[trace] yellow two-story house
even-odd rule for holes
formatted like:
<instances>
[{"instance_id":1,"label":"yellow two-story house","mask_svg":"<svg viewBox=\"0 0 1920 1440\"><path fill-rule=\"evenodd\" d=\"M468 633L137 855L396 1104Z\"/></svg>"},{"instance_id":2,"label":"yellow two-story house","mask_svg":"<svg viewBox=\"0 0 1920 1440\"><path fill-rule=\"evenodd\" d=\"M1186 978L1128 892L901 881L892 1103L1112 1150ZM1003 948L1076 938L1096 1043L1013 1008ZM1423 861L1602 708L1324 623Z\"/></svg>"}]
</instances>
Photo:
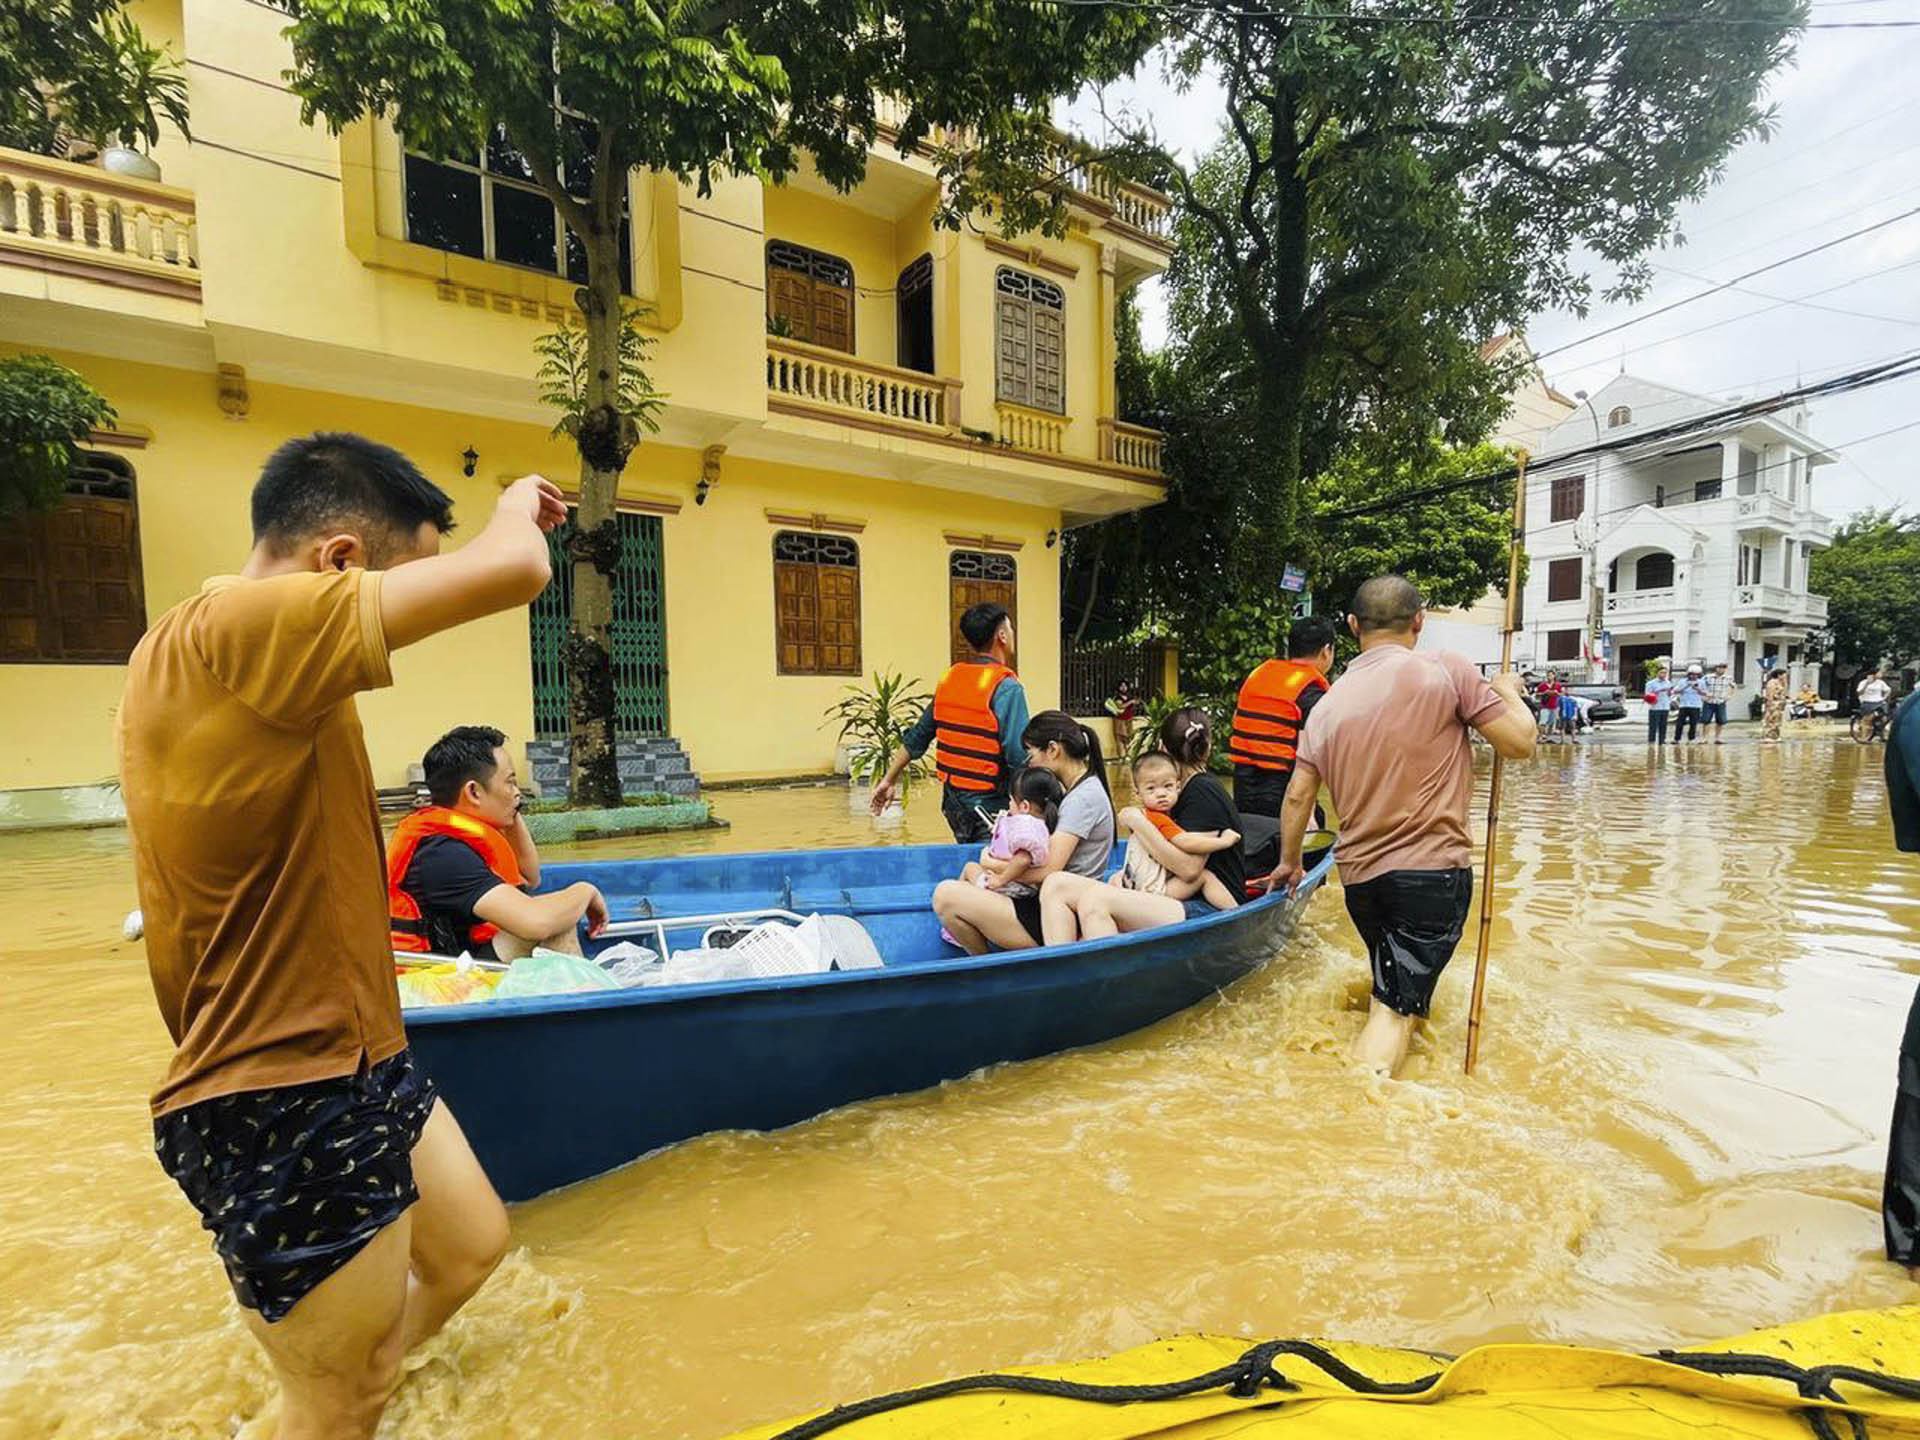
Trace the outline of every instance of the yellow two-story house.
<instances>
[{"instance_id":1,"label":"yellow two-story house","mask_svg":"<svg viewBox=\"0 0 1920 1440\"><path fill-rule=\"evenodd\" d=\"M835 739L821 717L849 681L887 669L932 683L957 647L956 614L979 598L1000 599L1016 614L1020 667L1036 710L1059 695L1058 536L1072 523L1160 501L1160 436L1116 420L1113 323L1117 297L1164 266L1171 250L1166 197L1092 172L1079 179L1071 234L1061 239L936 230L934 166L881 136L863 184L843 195L805 171L779 187L735 177L703 197L663 175L630 176L629 286L657 340L649 370L669 399L661 433L637 449L621 485L624 546L614 647L623 734L676 738L701 776L718 781L825 771ZM94 435L62 506L0 538L0 816L79 814L113 771L112 722L127 653L149 620L248 553L248 492L266 454L292 434L347 428L398 446L454 498L461 528L477 531L502 483L535 469L572 488L578 463L534 392L535 342L569 312L579 262L553 209L504 145L442 163L406 153L388 124L367 120L338 137L304 125L281 77L290 62L279 14L246 0L142 0L133 16L188 67L193 139L168 134L154 150L161 182L0 149L0 351L45 351L89 377L117 407L117 428ZM360 704L377 779L397 785L431 740L454 723L494 723L520 740L564 738L565 576L534 607L438 638L398 657L394 685Z\"/></svg>"}]
</instances>

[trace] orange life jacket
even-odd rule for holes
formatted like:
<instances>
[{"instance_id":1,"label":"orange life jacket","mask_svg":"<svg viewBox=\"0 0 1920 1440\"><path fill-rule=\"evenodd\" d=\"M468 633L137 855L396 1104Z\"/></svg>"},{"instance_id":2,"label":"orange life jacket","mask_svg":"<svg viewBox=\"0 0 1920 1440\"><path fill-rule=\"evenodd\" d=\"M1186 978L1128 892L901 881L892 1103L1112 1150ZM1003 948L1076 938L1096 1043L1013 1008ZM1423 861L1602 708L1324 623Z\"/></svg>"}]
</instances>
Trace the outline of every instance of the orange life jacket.
<instances>
[{"instance_id":1,"label":"orange life jacket","mask_svg":"<svg viewBox=\"0 0 1920 1440\"><path fill-rule=\"evenodd\" d=\"M1244 682L1239 693L1229 748L1230 758L1236 763L1276 771L1290 770L1296 758L1296 746L1303 718L1299 698L1310 689L1327 689L1328 679L1316 668L1306 662L1276 658L1263 663Z\"/></svg>"},{"instance_id":2,"label":"orange life jacket","mask_svg":"<svg viewBox=\"0 0 1920 1440\"><path fill-rule=\"evenodd\" d=\"M399 824L387 848L387 881L392 949L398 952L424 953L430 950L425 920L417 901L401 887L419 845L427 838L441 836L457 839L468 845L504 883L519 886L524 882L514 853L505 835L491 824L447 807L431 806L411 812ZM491 924L477 923L471 927L466 938L470 948L488 945L499 931Z\"/></svg>"},{"instance_id":3,"label":"orange life jacket","mask_svg":"<svg viewBox=\"0 0 1920 1440\"><path fill-rule=\"evenodd\" d=\"M944 785L959 790L984 794L1006 787L1007 775L999 723L989 702L1000 681L1016 673L996 662L963 662L952 665L936 687L933 704L937 747L936 772Z\"/></svg>"}]
</instances>

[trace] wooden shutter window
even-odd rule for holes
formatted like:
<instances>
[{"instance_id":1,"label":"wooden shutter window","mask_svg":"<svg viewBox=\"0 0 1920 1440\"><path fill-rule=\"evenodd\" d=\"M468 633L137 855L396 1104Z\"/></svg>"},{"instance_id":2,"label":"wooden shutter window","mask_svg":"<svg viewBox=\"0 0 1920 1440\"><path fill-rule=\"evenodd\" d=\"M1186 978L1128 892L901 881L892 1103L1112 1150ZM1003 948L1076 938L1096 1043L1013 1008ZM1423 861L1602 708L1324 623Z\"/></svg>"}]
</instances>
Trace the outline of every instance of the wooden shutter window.
<instances>
[{"instance_id":1,"label":"wooden shutter window","mask_svg":"<svg viewBox=\"0 0 1920 1440\"><path fill-rule=\"evenodd\" d=\"M124 663L146 627L133 469L117 456L85 452L78 457L64 500L52 510L19 518L0 535L0 662Z\"/></svg>"},{"instance_id":2,"label":"wooden shutter window","mask_svg":"<svg viewBox=\"0 0 1920 1440\"><path fill-rule=\"evenodd\" d=\"M1065 409L1065 374L1064 291L1047 280L1002 266L996 271L996 396L999 400L1063 414Z\"/></svg>"},{"instance_id":3,"label":"wooden shutter window","mask_svg":"<svg viewBox=\"0 0 1920 1440\"><path fill-rule=\"evenodd\" d=\"M1018 633L1017 594L1017 569L1013 557L1002 553L962 550L950 552L950 634L952 659L956 662L976 653L959 629L961 617L976 604L997 603L1006 609Z\"/></svg>"},{"instance_id":4,"label":"wooden shutter window","mask_svg":"<svg viewBox=\"0 0 1920 1440\"><path fill-rule=\"evenodd\" d=\"M859 675L861 670L859 560L857 543L843 536L781 530L774 537L777 669L780 674L813 675Z\"/></svg>"},{"instance_id":5,"label":"wooden shutter window","mask_svg":"<svg viewBox=\"0 0 1920 1440\"><path fill-rule=\"evenodd\" d=\"M1547 637L1547 660L1552 661L1570 661L1581 659L1581 631L1577 629L1549 630Z\"/></svg>"},{"instance_id":6,"label":"wooden shutter window","mask_svg":"<svg viewBox=\"0 0 1920 1440\"><path fill-rule=\"evenodd\" d=\"M796 340L853 354L855 340L852 269L846 260L785 241L770 241L766 247L767 301L769 321L782 322L787 335Z\"/></svg>"},{"instance_id":7,"label":"wooden shutter window","mask_svg":"<svg viewBox=\"0 0 1920 1440\"><path fill-rule=\"evenodd\" d=\"M1548 566L1548 601L1553 602L1576 600L1580 598L1582 562L1579 558L1551 560Z\"/></svg>"},{"instance_id":8,"label":"wooden shutter window","mask_svg":"<svg viewBox=\"0 0 1920 1440\"><path fill-rule=\"evenodd\" d=\"M1584 510L1584 476L1557 477L1552 481L1550 522L1556 523L1577 519Z\"/></svg>"}]
</instances>

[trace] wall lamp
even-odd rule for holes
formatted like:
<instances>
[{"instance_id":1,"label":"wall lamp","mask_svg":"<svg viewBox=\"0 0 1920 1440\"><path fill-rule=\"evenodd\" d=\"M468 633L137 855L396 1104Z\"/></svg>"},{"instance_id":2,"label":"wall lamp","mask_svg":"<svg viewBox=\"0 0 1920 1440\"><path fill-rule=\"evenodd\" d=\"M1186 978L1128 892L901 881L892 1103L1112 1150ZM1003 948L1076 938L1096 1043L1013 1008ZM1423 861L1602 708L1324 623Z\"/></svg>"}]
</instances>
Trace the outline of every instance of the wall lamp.
<instances>
[{"instance_id":1,"label":"wall lamp","mask_svg":"<svg viewBox=\"0 0 1920 1440\"><path fill-rule=\"evenodd\" d=\"M470 478L475 475L479 456L477 451L470 445L462 452L463 470L463 475Z\"/></svg>"},{"instance_id":2,"label":"wall lamp","mask_svg":"<svg viewBox=\"0 0 1920 1440\"><path fill-rule=\"evenodd\" d=\"M1045 539L1045 544L1046 548L1051 549L1055 547L1058 542L1060 532L1056 529L1050 529L1047 533Z\"/></svg>"}]
</instances>

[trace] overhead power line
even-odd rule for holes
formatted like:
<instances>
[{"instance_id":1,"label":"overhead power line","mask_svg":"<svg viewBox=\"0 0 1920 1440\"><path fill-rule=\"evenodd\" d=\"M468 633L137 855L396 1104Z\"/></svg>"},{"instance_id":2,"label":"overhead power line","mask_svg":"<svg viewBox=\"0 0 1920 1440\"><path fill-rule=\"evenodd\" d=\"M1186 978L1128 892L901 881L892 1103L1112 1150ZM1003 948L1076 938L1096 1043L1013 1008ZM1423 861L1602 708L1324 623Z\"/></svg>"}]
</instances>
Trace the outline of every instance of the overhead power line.
<instances>
[{"instance_id":1,"label":"overhead power line","mask_svg":"<svg viewBox=\"0 0 1920 1440\"><path fill-rule=\"evenodd\" d=\"M1755 16L1709 15L1677 13L1644 16L1532 15L1465 14L1424 16L1315 9L1291 10L1271 7L1179 3L1175 0L1034 0L1037 5L1122 9L1181 15L1311 22L1345 22L1370 25L1423 25L1461 28L1514 25L1583 29L1782 28L1782 21ZM1920 19L1810 21L1792 28L1796 30L1891 30L1920 29Z\"/></svg>"},{"instance_id":2,"label":"overhead power line","mask_svg":"<svg viewBox=\"0 0 1920 1440\"><path fill-rule=\"evenodd\" d=\"M1748 270L1710 288L1672 302L1640 315L1633 316L1580 338L1536 354L1534 358L1538 361L1557 355L1733 288L1745 281L1846 243L1920 214L1920 207L1914 207L1893 216L1849 232L1767 264Z\"/></svg>"},{"instance_id":3,"label":"overhead power line","mask_svg":"<svg viewBox=\"0 0 1920 1440\"><path fill-rule=\"evenodd\" d=\"M1777 412L1799 401L1861 390L1920 374L1920 351L1910 351L1889 361L1829 379L1701 413L1666 425L1533 460L1535 466L1546 466L1684 438L1740 420L1760 418ZM1518 476L1517 465L1502 470L1404 491L1364 504L1322 513L1321 519L1338 520L1358 518L1460 491L1503 483Z\"/></svg>"}]
</instances>

